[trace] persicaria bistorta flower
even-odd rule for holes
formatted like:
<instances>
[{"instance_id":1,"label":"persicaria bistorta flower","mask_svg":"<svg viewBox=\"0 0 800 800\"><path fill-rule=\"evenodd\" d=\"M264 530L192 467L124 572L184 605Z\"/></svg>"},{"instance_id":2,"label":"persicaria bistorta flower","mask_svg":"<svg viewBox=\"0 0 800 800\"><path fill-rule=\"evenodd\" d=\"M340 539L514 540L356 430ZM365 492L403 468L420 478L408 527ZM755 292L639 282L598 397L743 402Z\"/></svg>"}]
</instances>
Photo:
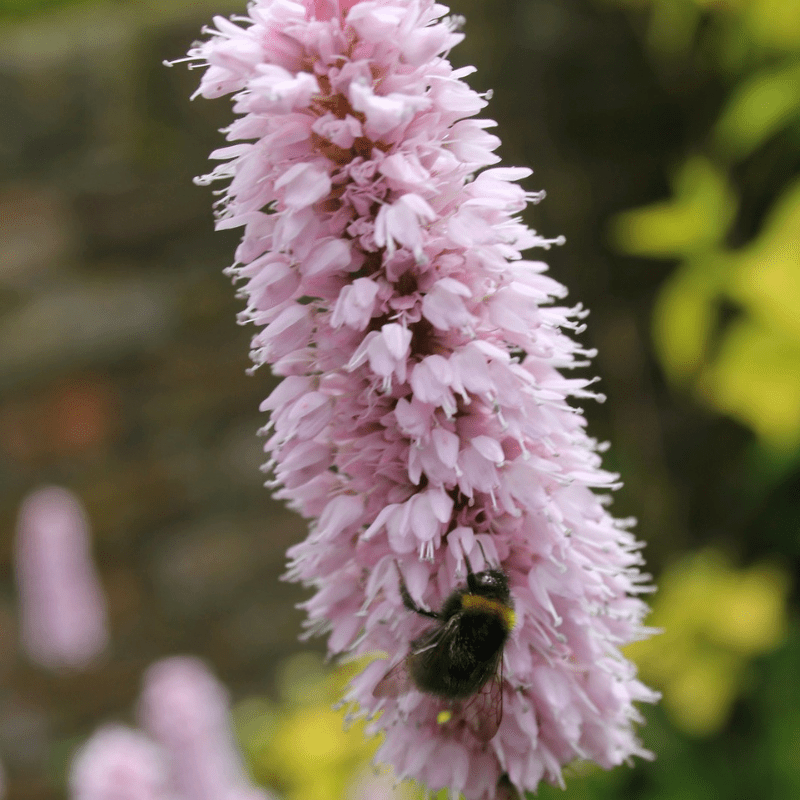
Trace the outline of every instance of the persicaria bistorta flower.
<instances>
[{"instance_id":1,"label":"persicaria bistorta flower","mask_svg":"<svg viewBox=\"0 0 800 800\"><path fill-rule=\"evenodd\" d=\"M70 800L269 800L272 796L252 783L246 773L230 727L227 692L201 660L191 657L174 657L155 662L146 672L138 713L147 733L117 723L101 726L78 751L70 766Z\"/></svg>"},{"instance_id":2,"label":"persicaria bistorta flower","mask_svg":"<svg viewBox=\"0 0 800 800\"><path fill-rule=\"evenodd\" d=\"M67 489L54 486L39 489L27 496L20 509L15 541L15 569L18 589L22 645L32 661L51 669L82 669L101 654L108 642L106 601L91 555L91 544L87 516L79 499Z\"/></svg>"},{"instance_id":3,"label":"persicaria bistorta flower","mask_svg":"<svg viewBox=\"0 0 800 800\"><path fill-rule=\"evenodd\" d=\"M231 730L227 691L199 658L180 656L162 660L150 666L145 675L139 706L139 713L143 726L163 748L168 764L171 790L178 800L268 800L267 794L254 786L247 776Z\"/></svg>"},{"instance_id":4,"label":"persicaria bistorta flower","mask_svg":"<svg viewBox=\"0 0 800 800\"><path fill-rule=\"evenodd\" d=\"M80 749L72 762L69 779L71 800L174 800L168 789L166 758L158 745L142 733L122 725L108 724L98 729Z\"/></svg>"},{"instance_id":5,"label":"persicaria bistorta flower","mask_svg":"<svg viewBox=\"0 0 800 800\"><path fill-rule=\"evenodd\" d=\"M607 769L644 752L631 726L640 718L633 701L654 701L619 648L645 635L639 548L626 523L609 515L605 493L618 479L601 468L600 450L570 398L596 397L587 379L564 376L592 355L571 339L586 312L556 304L566 293L539 261L524 260L521 251L554 244L523 225L517 215L543 195L526 193L517 183L529 170L496 168L498 139L486 130L495 123L473 118L487 103L461 80L473 70L452 68L445 55L462 37L445 7L430 0L253 0L245 17L216 20L207 40L194 46L188 57L206 66L198 93L208 99L231 94L237 118L225 131L231 145L211 154L222 162L202 181L229 180L218 204L218 228L244 228L231 272L248 304L240 319L257 325L251 354L256 366L268 364L283 380L261 407L271 413L266 447L276 495L311 521L309 538L291 549L289 576L317 590L305 605L310 631L327 632L330 653L388 653L352 681L349 696L386 736L377 758L434 789L449 787L475 800L535 789L541 780L562 783L561 766L575 759L591 759ZM487 744L441 715L442 702L416 690L392 698L373 693L389 666L402 658L426 623L402 605L398 568L414 601L433 610L464 580L466 557L477 572L489 561L507 572L517 621L503 656L503 723Z\"/></svg>"}]
</instances>

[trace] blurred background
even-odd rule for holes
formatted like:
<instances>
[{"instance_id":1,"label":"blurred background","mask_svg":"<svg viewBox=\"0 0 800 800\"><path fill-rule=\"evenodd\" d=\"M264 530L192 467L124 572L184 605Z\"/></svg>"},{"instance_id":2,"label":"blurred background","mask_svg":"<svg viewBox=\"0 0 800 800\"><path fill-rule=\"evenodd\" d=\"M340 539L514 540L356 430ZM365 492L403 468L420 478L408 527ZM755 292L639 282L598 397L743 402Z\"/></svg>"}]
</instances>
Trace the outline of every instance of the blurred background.
<instances>
[{"instance_id":1,"label":"blurred background","mask_svg":"<svg viewBox=\"0 0 800 800\"><path fill-rule=\"evenodd\" d=\"M200 74L161 61L181 57L212 15L243 12L245 3L228 0L0 0L0 755L8 799L49 800L66 797L68 767L76 749L102 722L132 722L144 672L153 661L179 653L200 656L230 692L233 725L253 779L283 798L313 800L391 796L391 781L374 778L367 765L374 749L358 726L342 730L343 711L331 711L346 677L322 662L322 641L299 642L303 589L280 582L286 547L306 535L303 523L271 500L262 485L259 404L274 384L266 370L247 376L249 331L234 324L241 305L223 271L232 258L238 232L213 233L210 190L192 185L231 118L228 101L188 101ZM578 764L566 770L567 791L542 787L539 798L581 799L787 798L800 796L800 643L797 584L800 524L800 2L790 0L453 0L452 12L466 15L466 41L452 53L453 63L477 65L473 88L495 91L487 113L499 122L503 163L534 168L526 188L548 190L546 202L528 211L527 222L546 236L565 235L568 244L545 255L554 277L592 311L583 341L600 352L592 368L609 400L586 408L592 434L613 444L605 462L626 481L613 502L616 516L636 516L648 563L659 584L650 621L667 632L630 650L645 680L665 694L640 733L658 760L605 772ZM13 559L19 507L33 489L53 484L69 488L84 505L108 614L110 644L86 669L47 670L22 652ZM400 787L397 797L422 797L417 788Z\"/></svg>"}]
</instances>

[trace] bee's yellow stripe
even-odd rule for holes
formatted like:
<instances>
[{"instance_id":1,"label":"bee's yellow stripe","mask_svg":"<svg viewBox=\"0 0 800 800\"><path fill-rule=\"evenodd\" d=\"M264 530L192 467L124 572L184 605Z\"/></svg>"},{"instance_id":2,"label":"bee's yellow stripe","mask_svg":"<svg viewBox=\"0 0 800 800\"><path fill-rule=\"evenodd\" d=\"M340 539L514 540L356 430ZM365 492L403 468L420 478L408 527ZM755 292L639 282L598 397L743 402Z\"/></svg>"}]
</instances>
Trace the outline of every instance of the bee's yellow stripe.
<instances>
[{"instance_id":1,"label":"bee's yellow stripe","mask_svg":"<svg viewBox=\"0 0 800 800\"><path fill-rule=\"evenodd\" d=\"M515 622L515 614L512 608L496 600L479 595L473 594L464 594L462 597L462 608L466 610L475 610L484 611L499 616L509 630L513 629Z\"/></svg>"}]
</instances>

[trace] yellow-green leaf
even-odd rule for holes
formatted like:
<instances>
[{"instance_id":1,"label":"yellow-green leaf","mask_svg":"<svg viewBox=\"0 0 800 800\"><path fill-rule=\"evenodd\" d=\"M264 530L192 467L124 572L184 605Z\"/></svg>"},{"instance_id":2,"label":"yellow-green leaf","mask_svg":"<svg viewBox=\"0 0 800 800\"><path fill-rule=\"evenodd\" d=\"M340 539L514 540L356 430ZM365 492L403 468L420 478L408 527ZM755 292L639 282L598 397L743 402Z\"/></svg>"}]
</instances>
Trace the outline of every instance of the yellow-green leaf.
<instances>
[{"instance_id":1,"label":"yellow-green leaf","mask_svg":"<svg viewBox=\"0 0 800 800\"><path fill-rule=\"evenodd\" d=\"M752 37L761 45L777 49L790 51L800 47L800 4L795 0L751 0L743 5L744 19Z\"/></svg>"},{"instance_id":2,"label":"yellow-green leaf","mask_svg":"<svg viewBox=\"0 0 800 800\"><path fill-rule=\"evenodd\" d=\"M800 179L787 189L775 203L761 233L754 242L734 255L735 263L728 291L731 297L746 307L767 328L777 328L784 335L800 343ZM800 372L795 378L800 382Z\"/></svg>"},{"instance_id":3,"label":"yellow-green leaf","mask_svg":"<svg viewBox=\"0 0 800 800\"><path fill-rule=\"evenodd\" d=\"M668 258L692 255L711 249L722 241L736 211L736 198L724 175L709 159L698 155L687 160L679 169L673 179L673 199L619 214L611 223L611 237L618 250L633 255Z\"/></svg>"},{"instance_id":4,"label":"yellow-green leaf","mask_svg":"<svg viewBox=\"0 0 800 800\"><path fill-rule=\"evenodd\" d=\"M704 269L702 264L691 262L681 266L664 282L657 298L653 312L653 338L658 355L668 377L677 382L685 382L696 374L704 364L706 353L716 322L716 298L718 291L711 269Z\"/></svg>"},{"instance_id":5,"label":"yellow-green leaf","mask_svg":"<svg viewBox=\"0 0 800 800\"><path fill-rule=\"evenodd\" d=\"M715 145L725 156L737 160L745 157L782 128L791 123L800 121L800 64L795 64L790 67L778 70L766 70L756 74L737 86L717 122L713 135Z\"/></svg>"},{"instance_id":6,"label":"yellow-green leaf","mask_svg":"<svg viewBox=\"0 0 800 800\"><path fill-rule=\"evenodd\" d=\"M700 389L706 401L721 411L751 427L768 446L778 451L788 452L800 446L800 342L781 335L777 330L767 328L752 320L744 319L732 325L722 343L718 358L703 374Z\"/></svg>"}]
</instances>

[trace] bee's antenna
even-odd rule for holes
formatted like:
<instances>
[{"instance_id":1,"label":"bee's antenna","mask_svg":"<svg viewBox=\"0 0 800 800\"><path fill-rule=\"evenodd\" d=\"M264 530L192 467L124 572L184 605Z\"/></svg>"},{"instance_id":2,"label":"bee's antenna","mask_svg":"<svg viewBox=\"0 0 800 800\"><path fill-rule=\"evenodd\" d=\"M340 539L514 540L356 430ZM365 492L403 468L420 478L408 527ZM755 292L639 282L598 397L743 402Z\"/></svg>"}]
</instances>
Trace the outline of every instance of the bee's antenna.
<instances>
[{"instance_id":1,"label":"bee's antenna","mask_svg":"<svg viewBox=\"0 0 800 800\"><path fill-rule=\"evenodd\" d=\"M475 540L479 547L483 556L484 560L485 563L487 567L490 566L488 560L486 556L485 551L480 540L476 538Z\"/></svg>"},{"instance_id":2,"label":"bee's antenna","mask_svg":"<svg viewBox=\"0 0 800 800\"><path fill-rule=\"evenodd\" d=\"M467 568L467 587L470 592L478 592L478 584L476 579L475 574L472 569L471 563L466 553L464 553L464 558Z\"/></svg>"},{"instance_id":3,"label":"bee's antenna","mask_svg":"<svg viewBox=\"0 0 800 800\"><path fill-rule=\"evenodd\" d=\"M465 552L464 554L464 558L466 565L467 569L467 573L468 579L474 574L471 565L470 561Z\"/></svg>"}]
</instances>

